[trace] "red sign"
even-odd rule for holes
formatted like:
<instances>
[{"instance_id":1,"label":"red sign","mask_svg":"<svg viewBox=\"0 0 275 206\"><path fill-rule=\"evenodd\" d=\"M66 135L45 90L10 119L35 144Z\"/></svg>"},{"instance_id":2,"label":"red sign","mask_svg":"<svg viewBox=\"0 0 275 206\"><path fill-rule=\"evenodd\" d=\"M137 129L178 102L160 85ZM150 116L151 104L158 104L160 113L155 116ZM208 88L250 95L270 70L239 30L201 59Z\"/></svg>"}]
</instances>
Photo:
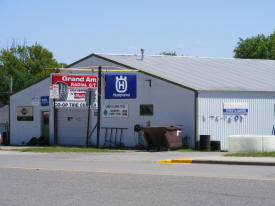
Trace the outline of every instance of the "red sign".
<instances>
[{"instance_id":1,"label":"red sign","mask_svg":"<svg viewBox=\"0 0 275 206\"><path fill-rule=\"evenodd\" d=\"M97 88L97 76L87 75L82 75L56 74L52 74L52 83L54 86L58 86L58 90L59 98L55 97L56 101L56 106L61 107L85 108L86 104L85 99L86 95L86 91L89 89L96 90Z\"/></svg>"},{"instance_id":2,"label":"red sign","mask_svg":"<svg viewBox=\"0 0 275 206\"><path fill-rule=\"evenodd\" d=\"M82 93L74 93L74 99L85 99L86 93L84 92Z\"/></svg>"},{"instance_id":3,"label":"red sign","mask_svg":"<svg viewBox=\"0 0 275 206\"><path fill-rule=\"evenodd\" d=\"M53 84L57 84L59 82L65 83L68 87L68 88L85 89L91 88L96 89L97 87L97 76L85 75L76 75L58 74L53 74L52 77L52 82Z\"/></svg>"}]
</instances>

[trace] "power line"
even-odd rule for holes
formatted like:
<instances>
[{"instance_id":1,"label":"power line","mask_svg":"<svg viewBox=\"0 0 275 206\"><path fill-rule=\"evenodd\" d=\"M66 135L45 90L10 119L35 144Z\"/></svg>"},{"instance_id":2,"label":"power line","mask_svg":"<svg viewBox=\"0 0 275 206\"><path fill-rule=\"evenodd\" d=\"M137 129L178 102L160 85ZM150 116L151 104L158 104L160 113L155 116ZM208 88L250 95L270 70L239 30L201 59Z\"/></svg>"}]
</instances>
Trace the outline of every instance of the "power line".
<instances>
[{"instance_id":1,"label":"power line","mask_svg":"<svg viewBox=\"0 0 275 206\"><path fill-rule=\"evenodd\" d=\"M99 71L99 66L86 66L84 67L67 68L46 68L44 69L49 70L66 71L89 71L89 69L92 71ZM112 72L137 72L140 70L132 69L126 69L121 67L113 66L103 66L101 67L103 70L103 67L105 71Z\"/></svg>"}]
</instances>

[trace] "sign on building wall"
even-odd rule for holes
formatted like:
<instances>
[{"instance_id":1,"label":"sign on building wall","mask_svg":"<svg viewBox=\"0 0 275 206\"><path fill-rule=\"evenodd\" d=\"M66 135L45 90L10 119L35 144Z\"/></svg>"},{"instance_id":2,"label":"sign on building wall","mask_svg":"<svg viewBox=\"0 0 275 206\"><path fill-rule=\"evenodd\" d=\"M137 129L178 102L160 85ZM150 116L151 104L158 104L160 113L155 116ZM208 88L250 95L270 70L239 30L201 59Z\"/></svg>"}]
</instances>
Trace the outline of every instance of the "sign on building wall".
<instances>
[{"instance_id":1,"label":"sign on building wall","mask_svg":"<svg viewBox=\"0 0 275 206\"><path fill-rule=\"evenodd\" d=\"M223 103L223 114L228 115L244 115L248 114L248 107L247 103L243 102L226 102L228 103Z\"/></svg>"},{"instance_id":2,"label":"sign on building wall","mask_svg":"<svg viewBox=\"0 0 275 206\"><path fill-rule=\"evenodd\" d=\"M49 106L49 96L41 96L40 101L41 106Z\"/></svg>"},{"instance_id":3,"label":"sign on building wall","mask_svg":"<svg viewBox=\"0 0 275 206\"><path fill-rule=\"evenodd\" d=\"M57 74L53 74L52 77L52 84L59 85L59 97L56 101L56 106L58 107L79 108L83 108L87 107L87 105L85 101L86 94L86 90L89 89L96 89L97 87L97 76L87 75L77 75Z\"/></svg>"},{"instance_id":4,"label":"sign on building wall","mask_svg":"<svg viewBox=\"0 0 275 206\"><path fill-rule=\"evenodd\" d=\"M40 103L40 97L39 96L36 96L32 97L32 105L34 106L38 106Z\"/></svg>"},{"instance_id":5,"label":"sign on building wall","mask_svg":"<svg viewBox=\"0 0 275 206\"><path fill-rule=\"evenodd\" d=\"M129 99L136 98L136 74L106 74L105 77L106 83L105 94L105 98L108 99Z\"/></svg>"},{"instance_id":6,"label":"sign on building wall","mask_svg":"<svg viewBox=\"0 0 275 206\"><path fill-rule=\"evenodd\" d=\"M59 95L59 85L57 84L50 84L50 99L59 99L60 98Z\"/></svg>"},{"instance_id":7,"label":"sign on building wall","mask_svg":"<svg viewBox=\"0 0 275 206\"><path fill-rule=\"evenodd\" d=\"M17 120L20 121L33 121L33 107L31 106L18 106L17 109Z\"/></svg>"},{"instance_id":8,"label":"sign on building wall","mask_svg":"<svg viewBox=\"0 0 275 206\"><path fill-rule=\"evenodd\" d=\"M112 117L117 118L124 118L128 117L128 104L105 104L102 109L103 113L103 117L112 118Z\"/></svg>"}]
</instances>

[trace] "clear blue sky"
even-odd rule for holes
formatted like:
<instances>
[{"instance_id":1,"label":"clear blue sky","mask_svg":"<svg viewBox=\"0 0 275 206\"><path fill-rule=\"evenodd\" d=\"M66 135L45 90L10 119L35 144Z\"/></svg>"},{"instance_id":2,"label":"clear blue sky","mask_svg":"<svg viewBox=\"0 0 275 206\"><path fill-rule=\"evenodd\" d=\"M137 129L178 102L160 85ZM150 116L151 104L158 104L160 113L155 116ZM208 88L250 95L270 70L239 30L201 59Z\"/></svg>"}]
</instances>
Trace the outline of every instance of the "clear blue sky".
<instances>
[{"instance_id":1,"label":"clear blue sky","mask_svg":"<svg viewBox=\"0 0 275 206\"><path fill-rule=\"evenodd\" d=\"M245 38L261 34L270 35L275 29L275 1L270 0L156 0L73 0L0 0L0 48L7 47L14 39L21 45L25 40L28 45L37 42L51 51L59 62L71 63L92 53L118 53L135 54L140 53L140 48L145 48L145 54L158 54L164 51L176 51L178 55L212 57L233 57L233 51L237 44L239 37Z\"/></svg>"}]
</instances>

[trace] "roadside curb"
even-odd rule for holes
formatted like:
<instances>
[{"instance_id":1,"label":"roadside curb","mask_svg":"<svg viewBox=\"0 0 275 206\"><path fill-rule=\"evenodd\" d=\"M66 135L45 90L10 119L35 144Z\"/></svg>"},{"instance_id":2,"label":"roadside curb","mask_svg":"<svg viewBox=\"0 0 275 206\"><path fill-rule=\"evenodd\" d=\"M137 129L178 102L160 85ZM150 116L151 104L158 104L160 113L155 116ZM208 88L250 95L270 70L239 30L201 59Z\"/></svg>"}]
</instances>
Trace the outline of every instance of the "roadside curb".
<instances>
[{"instance_id":1,"label":"roadside curb","mask_svg":"<svg viewBox=\"0 0 275 206\"><path fill-rule=\"evenodd\" d=\"M164 163L169 164L218 164L235 165L247 165L264 166L275 166L275 162L270 162L244 161L237 161L219 160L205 160L187 159L166 159L168 160L164 160L156 161L156 163L160 163L160 164Z\"/></svg>"},{"instance_id":2,"label":"roadside curb","mask_svg":"<svg viewBox=\"0 0 275 206\"><path fill-rule=\"evenodd\" d=\"M161 163L176 164L192 164L193 162L193 160L191 159L169 159L165 160L161 160L156 162L157 163Z\"/></svg>"}]
</instances>

